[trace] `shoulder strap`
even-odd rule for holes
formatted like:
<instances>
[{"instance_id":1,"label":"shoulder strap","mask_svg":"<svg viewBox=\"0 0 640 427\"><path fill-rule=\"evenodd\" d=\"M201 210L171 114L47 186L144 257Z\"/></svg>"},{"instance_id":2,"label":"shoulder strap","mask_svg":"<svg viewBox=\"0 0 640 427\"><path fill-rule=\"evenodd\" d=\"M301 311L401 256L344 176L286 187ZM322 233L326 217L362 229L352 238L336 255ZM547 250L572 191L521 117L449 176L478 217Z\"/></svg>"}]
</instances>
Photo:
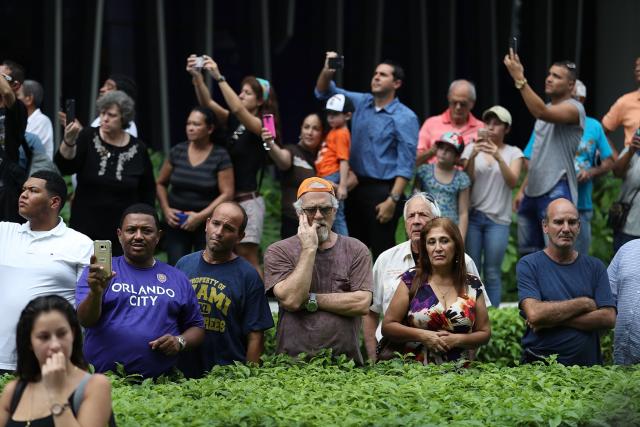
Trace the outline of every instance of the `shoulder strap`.
<instances>
[{"instance_id":1,"label":"shoulder strap","mask_svg":"<svg viewBox=\"0 0 640 427\"><path fill-rule=\"evenodd\" d=\"M72 407L74 414L77 414L80 408L82 401L84 397L84 391L88 382L92 375L87 372L74 391L73 396Z\"/></svg>"},{"instance_id":2,"label":"shoulder strap","mask_svg":"<svg viewBox=\"0 0 640 427\"><path fill-rule=\"evenodd\" d=\"M10 415L13 415L25 390L27 385L27 381L19 380L16 384L12 398L9 411Z\"/></svg>"}]
</instances>

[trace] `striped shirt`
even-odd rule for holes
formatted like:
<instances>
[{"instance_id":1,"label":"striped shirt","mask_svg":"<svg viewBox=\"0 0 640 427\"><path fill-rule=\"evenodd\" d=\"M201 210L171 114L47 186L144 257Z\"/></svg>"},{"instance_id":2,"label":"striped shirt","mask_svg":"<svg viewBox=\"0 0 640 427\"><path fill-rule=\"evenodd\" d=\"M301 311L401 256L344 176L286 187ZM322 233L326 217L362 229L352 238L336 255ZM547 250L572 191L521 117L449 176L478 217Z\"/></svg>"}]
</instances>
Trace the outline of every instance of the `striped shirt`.
<instances>
[{"instance_id":1,"label":"striped shirt","mask_svg":"<svg viewBox=\"0 0 640 427\"><path fill-rule=\"evenodd\" d=\"M640 362L640 238L629 242L620 248L608 268L608 272L612 293L616 302L618 311L615 329L614 348L614 364L632 364Z\"/></svg>"},{"instance_id":2,"label":"striped shirt","mask_svg":"<svg viewBox=\"0 0 640 427\"><path fill-rule=\"evenodd\" d=\"M218 172L232 167L230 157L224 148L214 145L208 157L201 163L195 166L190 163L188 156L189 142L183 142L171 148L169 161L173 169L170 180L169 204L172 208L184 211L200 211L209 205L220 193L218 185Z\"/></svg>"}]
</instances>

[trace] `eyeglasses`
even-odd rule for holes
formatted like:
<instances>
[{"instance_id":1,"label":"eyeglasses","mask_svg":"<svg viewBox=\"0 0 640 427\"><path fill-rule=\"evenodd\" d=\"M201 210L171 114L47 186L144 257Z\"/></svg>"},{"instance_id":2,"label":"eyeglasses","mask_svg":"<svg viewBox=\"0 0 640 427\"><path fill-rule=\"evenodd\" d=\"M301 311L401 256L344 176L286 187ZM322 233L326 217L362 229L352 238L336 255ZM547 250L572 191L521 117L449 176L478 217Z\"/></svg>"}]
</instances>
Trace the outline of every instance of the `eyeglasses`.
<instances>
[{"instance_id":1,"label":"eyeglasses","mask_svg":"<svg viewBox=\"0 0 640 427\"><path fill-rule=\"evenodd\" d=\"M302 208L307 217L315 217L317 211L320 211L321 215L325 217L331 213L334 208L331 206L314 206L316 207L312 207Z\"/></svg>"}]
</instances>

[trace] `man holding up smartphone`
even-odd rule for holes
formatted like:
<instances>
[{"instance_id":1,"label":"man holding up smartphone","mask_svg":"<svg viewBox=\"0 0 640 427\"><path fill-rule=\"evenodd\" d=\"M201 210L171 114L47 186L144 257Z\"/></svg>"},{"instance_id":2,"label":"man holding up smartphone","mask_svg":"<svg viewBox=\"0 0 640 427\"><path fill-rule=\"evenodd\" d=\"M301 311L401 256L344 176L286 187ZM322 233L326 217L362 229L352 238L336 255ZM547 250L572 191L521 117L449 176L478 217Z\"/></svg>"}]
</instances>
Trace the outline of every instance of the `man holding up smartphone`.
<instances>
[{"instance_id":1,"label":"man holding up smartphone","mask_svg":"<svg viewBox=\"0 0 640 427\"><path fill-rule=\"evenodd\" d=\"M535 123L535 140L529 168L528 178L523 182L524 196L518 210L518 243L520 255L524 255L541 250L546 246L541 224L547 207L551 201L561 197L577 203L577 179L574 167L574 156L583 133L586 117L583 105L572 97L577 75L576 65L569 61L559 61L552 64L545 80L545 93L550 99L549 103L545 103L528 84L519 56L511 48L504 58L504 63L531 114L537 119Z\"/></svg>"},{"instance_id":2,"label":"man holding up smartphone","mask_svg":"<svg viewBox=\"0 0 640 427\"><path fill-rule=\"evenodd\" d=\"M401 214L401 202L404 198L404 190L413 173L418 135L418 123L416 114L398 100L396 93L402 85L405 73L400 66L394 62L386 60L378 65L371 80L371 93L363 93L348 91L337 87L332 79L336 70L329 67L329 60L338 56L337 52L327 52L324 66L318 77L315 89L315 96L319 99L324 100L336 94L342 94L350 98L355 107L355 112L352 118L352 134L350 160L350 165L357 177L359 184L351 193L346 202L345 210L349 234L369 246L375 259L383 251L395 245L395 232L398 219Z\"/></svg>"},{"instance_id":3,"label":"man holding up smartphone","mask_svg":"<svg viewBox=\"0 0 640 427\"><path fill-rule=\"evenodd\" d=\"M117 363L121 363L128 374L139 374L145 377L155 377L169 373L176 364L179 352L199 346L204 337L203 320L195 293L187 277L179 270L154 258L154 252L160 238L159 221L154 207L144 204L133 204L123 212L117 232L124 255L112 259L112 271L106 271L93 255L92 263L83 273L78 282L76 293L78 320L85 329L84 353L87 361L92 364L97 372L114 371Z\"/></svg>"}]
</instances>

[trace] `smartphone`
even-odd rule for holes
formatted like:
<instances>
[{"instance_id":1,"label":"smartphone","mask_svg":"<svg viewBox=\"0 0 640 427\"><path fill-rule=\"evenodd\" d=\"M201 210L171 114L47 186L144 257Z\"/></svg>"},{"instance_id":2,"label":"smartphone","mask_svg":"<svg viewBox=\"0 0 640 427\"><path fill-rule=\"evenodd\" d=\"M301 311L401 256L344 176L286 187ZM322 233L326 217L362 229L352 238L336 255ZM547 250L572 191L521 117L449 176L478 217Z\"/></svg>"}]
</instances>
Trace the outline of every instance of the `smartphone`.
<instances>
[{"instance_id":1,"label":"smartphone","mask_svg":"<svg viewBox=\"0 0 640 427\"><path fill-rule=\"evenodd\" d=\"M72 122L76 119L76 106L75 99L71 98L65 101L65 103L66 123L68 124Z\"/></svg>"},{"instance_id":2,"label":"smartphone","mask_svg":"<svg viewBox=\"0 0 640 427\"><path fill-rule=\"evenodd\" d=\"M477 132L477 140L488 140L489 134L488 130L485 128L479 128Z\"/></svg>"},{"instance_id":3,"label":"smartphone","mask_svg":"<svg viewBox=\"0 0 640 427\"><path fill-rule=\"evenodd\" d=\"M516 37L511 37L509 41L509 46L513 51L514 55L518 53L518 38Z\"/></svg>"},{"instance_id":4,"label":"smartphone","mask_svg":"<svg viewBox=\"0 0 640 427\"><path fill-rule=\"evenodd\" d=\"M204 58L203 56L199 56L195 58L194 68L201 69L203 68L204 64Z\"/></svg>"},{"instance_id":5,"label":"smartphone","mask_svg":"<svg viewBox=\"0 0 640 427\"><path fill-rule=\"evenodd\" d=\"M332 57L328 59L328 68L337 70L338 69L343 69L344 67L344 56L339 56L337 57Z\"/></svg>"},{"instance_id":6,"label":"smartphone","mask_svg":"<svg viewBox=\"0 0 640 427\"><path fill-rule=\"evenodd\" d=\"M267 129L272 135L275 140L276 137L276 131L275 122L273 114L264 114L262 117L263 127Z\"/></svg>"},{"instance_id":7,"label":"smartphone","mask_svg":"<svg viewBox=\"0 0 640 427\"><path fill-rule=\"evenodd\" d=\"M175 213L179 220L178 223L179 225L183 225L186 221L188 219L189 215L183 212L182 212Z\"/></svg>"},{"instance_id":8,"label":"smartphone","mask_svg":"<svg viewBox=\"0 0 640 427\"><path fill-rule=\"evenodd\" d=\"M94 255L95 255L97 264L103 267L103 269L106 275L110 275L112 271L112 246L111 241L107 240L95 240L94 243Z\"/></svg>"}]
</instances>

